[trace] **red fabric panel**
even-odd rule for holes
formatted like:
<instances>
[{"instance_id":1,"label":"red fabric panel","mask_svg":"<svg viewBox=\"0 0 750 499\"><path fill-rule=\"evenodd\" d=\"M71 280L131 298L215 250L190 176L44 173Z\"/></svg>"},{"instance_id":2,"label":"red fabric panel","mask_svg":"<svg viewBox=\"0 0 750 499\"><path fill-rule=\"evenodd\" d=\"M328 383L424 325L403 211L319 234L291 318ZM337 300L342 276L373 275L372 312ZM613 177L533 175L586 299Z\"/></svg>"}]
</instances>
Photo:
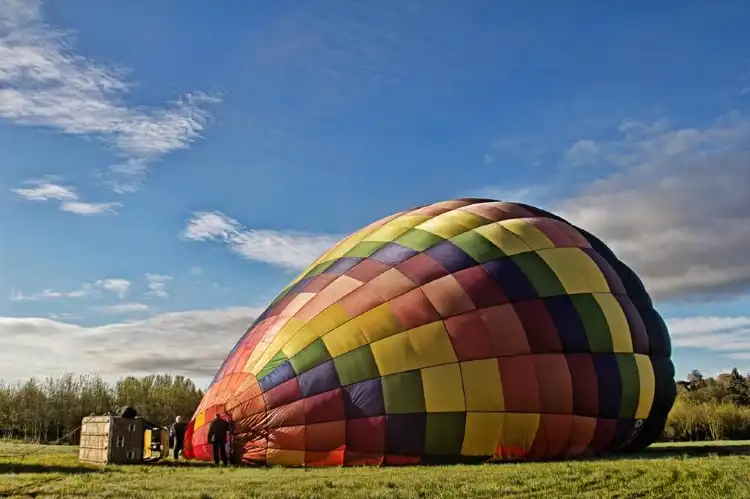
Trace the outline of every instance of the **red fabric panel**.
<instances>
[{"instance_id":1,"label":"red fabric panel","mask_svg":"<svg viewBox=\"0 0 750 499\"><path fill-rule=\"evenodd\" d=\"M292 403L268 410L266 420L268 429L286 426L303 425L305 424L305 409L303 404L303 400L292 402Z\"/></svg>"},{"instance_id":2,"label":"red fabric panel","mask_svg":"<svg viewBox=\"0 0 750 499\"><path fill-rule=\"evenodd\" d=\"M324 289L332 282L341 276L337 274L320 274L312 279L310 283L305 287L304 292L307 293L319 293Z\"/></svg>"},{"instance_id":3,"label":"red fabric panel","mask_svg":"<svg viewBox=\"0 0 750 499\"><path fill-rule=\"evenodd\" d=\"M347 466L377 466L382 465L384 458L382 454L372 453L363 453L346 450L344 458L344 464Z\"/></svg>"},{"instance_id":4,"label":"red fabric panel","mask_svg":"<svg viewBox=\"0 0 750 499\"><path fill-rule=\"evenodd\" d=\"M479 309L508 303L508 299L499 285L487 272L480 264L460 271L453 274L456 279L475 305Z\"/></svg>"},{"instance_id":5,"label":"red fabric panel","mask_svg":"<svg viewBox=\"0 0 750 499\"><path fill-rule=\"evenodd\" d=\"M589 354L568 354L566 357L571 379L573 394L573 412L580 416L584 416L597 417L599 408L598 391L598 385L596 371L592 356Z\"/></svg>"},{"instance_id":6,"label":"red fabric panel","mask_svg":"<svg viewBox=\"0 0 750 499\"><path fill-rule=\"evenodd\" d=\"M368 282L384 272L390 268L388 265L372 260L365 259L344 274L362 282Z\"/></svg>"},{"instance_id":7,"label":"red fabric panel","mask_svg":"<svg viewBox=\"0 0 750 499\"><path fill-rule=\"evenodd\" d=\"M384 464L391 465L417 465L421 463L421 458L417 456L404 456L398 455L386 454L384 457Z\"/></svg>"},{"instance_id":8,"label":"red fabric panel","mask_svg":"<svg viewBox=\"0 0 750 499\"><path fill-rule=\"evenodd\" d=\"M562 352L562 346L556 326L553 319L543 301L539 299L516 302L513 305L524 328L527 333L527 338L532 352L539 353Z\"/></svg>"},{"instance_id":9,"label":"red fabric panel","mask_svg":"<svg viewBox=\"0 0 750 499\"><path fill-rule=\"evenodd\" d=\"M419 253L396 266L396 268L416 284L420 286L444 276L448 274L447 270L436 261L424 253Z\"/></svg>"},{"instance_id":10,"label":"red fabric panel","mask_svg":"<svg viewBox=\"0 0 750 499\"><path fill-rule=\"evenodd\" d=\"M481 315L480 311L471 311L466 313L448 318L443 321L459 361L475 360L495 357L494 348Z\"/></svg>"},{"instance_id":11,"label":"red fabric panel","mask_svg":"<svg viewBox=\"0 0 750 499\"><path fill-rule=\"evenodd\" d=\"M346 444L346 422L343 420L308 425L306 436L306 448L310 451L331 451L339 449L343 450Z\"/></svg>"},{"instance_id":12,"label":"red fabric panel","mask_svg":"<svg viewBox=\"0 0 750 499\"><path fill-rule=\"evenodd\" d=\"M589 446L594 453L602 453L610 443L611 443L617 429L617 421L613 419L608 419L598 418L596 428L592 439Z\"/></svg>"},{"instance_id":13,"label":"red fabric panel","mask_svg":"<svg viewBox=\"0 0 750 499\"><path fill-rule=\"evenodd\" d=\"M540 401L542 412L546 413L573 414L573 393L571 377L565 355L561 354L541 354L533 356L540 390Z\"/></svg>"},{"instance_id":14,"label":"red fabric panel","mask_svg":"<svg viewBox=\"0 0 750 499\"><path fill-rule=\"evenodd\" d=\"M264 393L266 405L269 409L288 404L302 398L302 394L298 382L298 378L293 378Z\"/></svg>"},{"instance_id":15,"label":"red fabric panel","mask_svg":"<svg viewBox=\"0 0 750 499\"><path fill-rule=\"evenodd\" d=\"M344 450L337 450L333 451L325 452L311 451L307 451L305 459L307 466L314 467L343 466L344 464Z\"/></svg>"},{"instance_id":16,"label":"red fabric panel","mask_svg":"<svg viewBox=\"0 0 750 499\"><path fill-rule=\"evenodd\" d=\"M306 445L306 427L303 425L298 425L271 429L268 441L268 448L290 450L304 450Z\"/></svg>"},{"instance_id":17,"label":"red fabric panel","mask_svg":"<svg viewBox=\"0 0 750 499\"><path fill-rule=\"evenodd\" d=\"M549 218L532 218L527 221L534 226L547 236L557 247L590 247L590 243L576 230L568 224Z\"/></svg>"},{"instance_id":18,"label":"red fabric panel","mask_svg":"<svg viewBox=\"0 0 750 499\"><path fill-rule=\"evenodd\" d=\"M483 309L479 311L486 328L496 356L508 356L529 353L531 351L525 330L512 304L507 304Z\"/></svg>"},{"instance_id":19,"label":"red fabric panel","mask_svg":"<svg viewBox=\"0 0 750 499\"><path fill-rule=\"evenodd\" d=\"M372 309L386 301L383 297L374 292L374 287L365 284L351 292L339 300L338 304L352 317L356 317L367 311Z\"/></svg>"},{"instance_id":20,"label":"red fabric panel","mask_svg":"<svg viewBox=\"0 0 750 499\"><path fill-rule=\"evenodd\" d=\"M513 357L499 357L499 364L504 400L505 412L536 413L541 412L539 396L539 386L533 355L524 355Z\"/></svg>"},{"instance_id":21,"label":"red fabric panel","mask_svg":"<svg viewBox=\"0 0 750 499\"><path fill-rule=\"evenodd\" d=\"M342 420L345 416L342 389L331 390L302 400L306 414L307 424L311 424L331 421Z\"/></svg>"},{"instance_id":22,"label":"red fabric panel","mask_svg":"<svg viewBox=\"0 0 750 499\"><path fill-rule=\"evenodd\" d=\"M573 419L571 415L547 414L542 413L540 419L539 428L537 432L535 440L529 453L530 459L550 459L557 458L564 453L569 440L572 422Z\"/></svg>"},{"instance_id":23,"label":"red fabric panel","mask_svg":"<svg viewBox=\"0 0 750 499\"><path fill-rule=\"evenodd\" d=\"M573 416L570 432L570 441L568 445L569 450L566 456L569 458L581 456L587 456L590 452L588 447L594 436L597 425L597 418L581 416Z\"/></svg>"},{"instance_id":24,"label":"red fabric panel","mask_svg":"<svg viewBox=\"0 0 750 499\"><path fill-rule=\"evenodd\" d=\"M347 451L369 454L383 454L385 446L385 416L378 416L376 417L350 419L346 421L346 439Z\"/></svg>"},{"instance_id":25,"label":"red fabric panel","mask_svg":"<svg viewBox=\"0 0 750 499\"><path fill-rule=\"evenodd\" d=\"M388 304L401 325L406 329L411 329L417 327L439 320L440 316L427 298L422 289L416 288L406 293L391 300Z\"/></svg>"}]
</instances>

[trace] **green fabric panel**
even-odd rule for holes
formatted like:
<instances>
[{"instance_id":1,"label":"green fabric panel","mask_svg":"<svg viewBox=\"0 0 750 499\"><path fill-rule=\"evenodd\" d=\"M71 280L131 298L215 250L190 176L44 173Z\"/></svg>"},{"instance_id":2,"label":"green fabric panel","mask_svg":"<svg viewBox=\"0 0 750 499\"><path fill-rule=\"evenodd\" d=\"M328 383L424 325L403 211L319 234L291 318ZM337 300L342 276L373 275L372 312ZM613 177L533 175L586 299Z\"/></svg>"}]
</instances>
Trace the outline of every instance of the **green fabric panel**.
<instances>
[{"instance_id":1,"label":"green fabric panel","mask_svg":"<svg viewBox=\"0 0 750 499\"><path fill-rule=\"evenodd\" d=\"M263 368L259 372L256 379L260 379L278 367L288 359L283 351L279 350L279 352L273 356Z\"/></svg>"},{"instance_id":2,"label":"green fabric panel","mask_svg":"<svg viewBox=\"0 0 750 499\"><path fill-rule=\"evenodd\" d=\"M423 230L414 228L415 229L411 229L394 240L394 243L410 248L416 251L423 251L443 241L443 238L439 236Z\"/></svg>"},{"instance_id":3,"label":"green fabric panel","mask_svg":"<svg viewBox=\"0 0 750 499\"><path fill-rule=\"evenodd\" d=\"M511 256L512 261L517 265L531 282L540 297L547 297L565 295L566 291L554 272L540 256L535 252L527 252Z\"/></svg>"},{"instance_id":4,"label":"green fabric panel","mask_svg":"<svg viewBox=\"0 0 750 499\"><path fill-rule=\"evenodd\" d=\"M440 455L459 455L461 451L463 443L465 428L466 412L447 412L445 413L426 413L426 420L425 443L425 454Z\"/></svg>"},{"instance_id":5,"label":"green fabric panel","mask_svg":"<svg viewBox=\"0 0 750 499\"><path fill-rule=\"evenodd\" d=\"M326 362L331 359L331 357L323 341L319 338L296 354L290 359L293 368L298 375Z\"/></svg>"},{"instance_id":6,"label":"green fabric panel","mask_svg":"<svg viewBox=\"0 0 750 499\"><path fill-rule=\"evenodd\" d=\"M612 352L613 348L610 329L606 319L606 317L592 294L572 294L570 297L583 322L591 352L596 353Z\"/></svg>"},{"instance_id":7,"label":"green fabric panel","mask_svg":"<svg viewBox=\"0 0 750 499\"><path fill-rule=\"evenodd\" d=\"M366 258L372 255L376 251L386 244L386 242L366 241L368 242L361 242L356 245L345 254L344 257L353 257Z\"/></svg>"},{"instance_id":8,"label":"green fabric panel","mask_svg":"<svg viewBox=\"0 0 750 499\"><path fill-rule=\"evenodd\" d=\"M482 263L507 256L504 252L494 244L483 236L473 230L469 230L450 239L450 241L460 248L478 262Z\"/></svg>"},{"instance_id":9,"label":"green fabric panel","mask_svg":"<svg viewBox=\"0 0 750 499\"><path fill-rule=\"evenodd\" d=\"M425 411L425 406L421 375L419 370L415 370L382 377L383 394L385 403L386 414L413 413L421 413Z\"/></svg>"},{"instance_id":10,"label":"green fabric panel","mask_svg":"<svg viewBox=\"0 0 750 499\"><path fill-rule=\"evenodd\" d=\"M637 409L640 390L640 382L638 374L638 368L633 354L616 354L619 368L621 383L621 405L620 418L634 418Z\"/></svg>"},{"instance_id":11,"label":"green fabric panel","mask_svg":"<svg viewBox=\"0 0 750 499\"><path fill-rule=\"evenodd\" d=\"M379 377L380 374L369 345L365 345L352 351L335 358L334 363L342 386L348 385L362 381Z\"/></svg>"},{"instance_id":12,"label":"green fabric panel","mask_svg":"<svg viewBox=\"0 0 750 499\"><path fill-rule=\"evenodd\" d=\"M335 263L336 260L332 260L324 262L318 264L314 267L306 274L305 273L304 280L321 274L328 268Z\"/></svg>"}]
</instances>

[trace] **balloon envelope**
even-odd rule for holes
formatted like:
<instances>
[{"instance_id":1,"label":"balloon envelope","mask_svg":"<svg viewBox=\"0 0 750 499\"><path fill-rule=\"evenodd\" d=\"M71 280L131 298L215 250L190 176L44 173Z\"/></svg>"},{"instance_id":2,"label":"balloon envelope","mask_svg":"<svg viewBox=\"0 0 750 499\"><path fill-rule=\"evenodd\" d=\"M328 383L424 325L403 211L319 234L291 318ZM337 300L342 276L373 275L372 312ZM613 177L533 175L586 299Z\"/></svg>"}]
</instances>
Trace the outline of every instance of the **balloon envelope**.
<instances>
[{"instance_id":1,"label":"balloon envelope","mask_svg":"<svg viewBox=\"0 0 750 499\"><path fill-rule=\"evenodd\" d=\"M253 323L225 360L187 428L185 455L189 458L212 459L212 448L207 439L209 423L218 413L234 422L234 460L249 463L314 466L370 464L410 464L483 460L556 459L642 449L659 437L676 395L669 334L638 277L593 235L548 212L527 205L480 199L457 199L424 206L386 217L350 235L318 258L287 287Z\"/></svg>"}]
</instances>

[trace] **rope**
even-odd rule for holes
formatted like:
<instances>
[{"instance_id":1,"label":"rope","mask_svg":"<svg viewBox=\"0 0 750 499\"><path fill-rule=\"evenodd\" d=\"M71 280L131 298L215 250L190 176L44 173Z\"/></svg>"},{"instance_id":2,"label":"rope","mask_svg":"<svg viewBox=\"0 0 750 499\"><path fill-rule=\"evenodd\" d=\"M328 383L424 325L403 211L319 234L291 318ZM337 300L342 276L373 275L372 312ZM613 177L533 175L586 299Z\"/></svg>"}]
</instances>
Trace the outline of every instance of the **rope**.
<instances>
[{"instance_id":1,"label":"rope","mask_svg":"<svg viewBox=\"0 0 750 499\"><path fill-rule=\"evenodd\" d=\"M42 445L38 448L34 450L23 453L8 454L4 455L0 455L0 458L17 458L23 460L28 456L36 453L48 447L56 445L61 441L72 435L83 427L80 425L69 432L56 440Z\"/></svg>"}]
</instances>

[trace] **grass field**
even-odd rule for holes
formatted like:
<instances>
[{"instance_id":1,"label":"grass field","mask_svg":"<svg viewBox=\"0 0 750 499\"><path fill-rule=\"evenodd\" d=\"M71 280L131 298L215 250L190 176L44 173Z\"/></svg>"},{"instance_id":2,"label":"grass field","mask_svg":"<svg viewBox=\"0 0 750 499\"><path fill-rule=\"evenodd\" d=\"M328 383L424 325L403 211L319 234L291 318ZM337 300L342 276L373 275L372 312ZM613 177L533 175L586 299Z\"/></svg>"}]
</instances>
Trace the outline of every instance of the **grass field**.
<instances>
[{"instance_id":1,"label":"grass field","mask_svg":"<svg viewBox=\"0 0 750 499\"><path fill-rule=\"evenodd\" d=\"M41 448L19 444L0 443L0 498L18 497L51 498L201 498L278 497L313 498L399 497L418 498L478 497L495 498L506 496L559 498L563 497L630 498L644 497L675 498L750 497L750 442L714 442L710 444L657 445L632 458L548 463L527 463L395 468L334 468L324 469L238 468L218 468L202 463L175 463L170 460L150 465L96 468L81 465L77 460L77 448L64 446ZM19 455L37 450L22 460Z\"/></svg>"}]
</instances>

